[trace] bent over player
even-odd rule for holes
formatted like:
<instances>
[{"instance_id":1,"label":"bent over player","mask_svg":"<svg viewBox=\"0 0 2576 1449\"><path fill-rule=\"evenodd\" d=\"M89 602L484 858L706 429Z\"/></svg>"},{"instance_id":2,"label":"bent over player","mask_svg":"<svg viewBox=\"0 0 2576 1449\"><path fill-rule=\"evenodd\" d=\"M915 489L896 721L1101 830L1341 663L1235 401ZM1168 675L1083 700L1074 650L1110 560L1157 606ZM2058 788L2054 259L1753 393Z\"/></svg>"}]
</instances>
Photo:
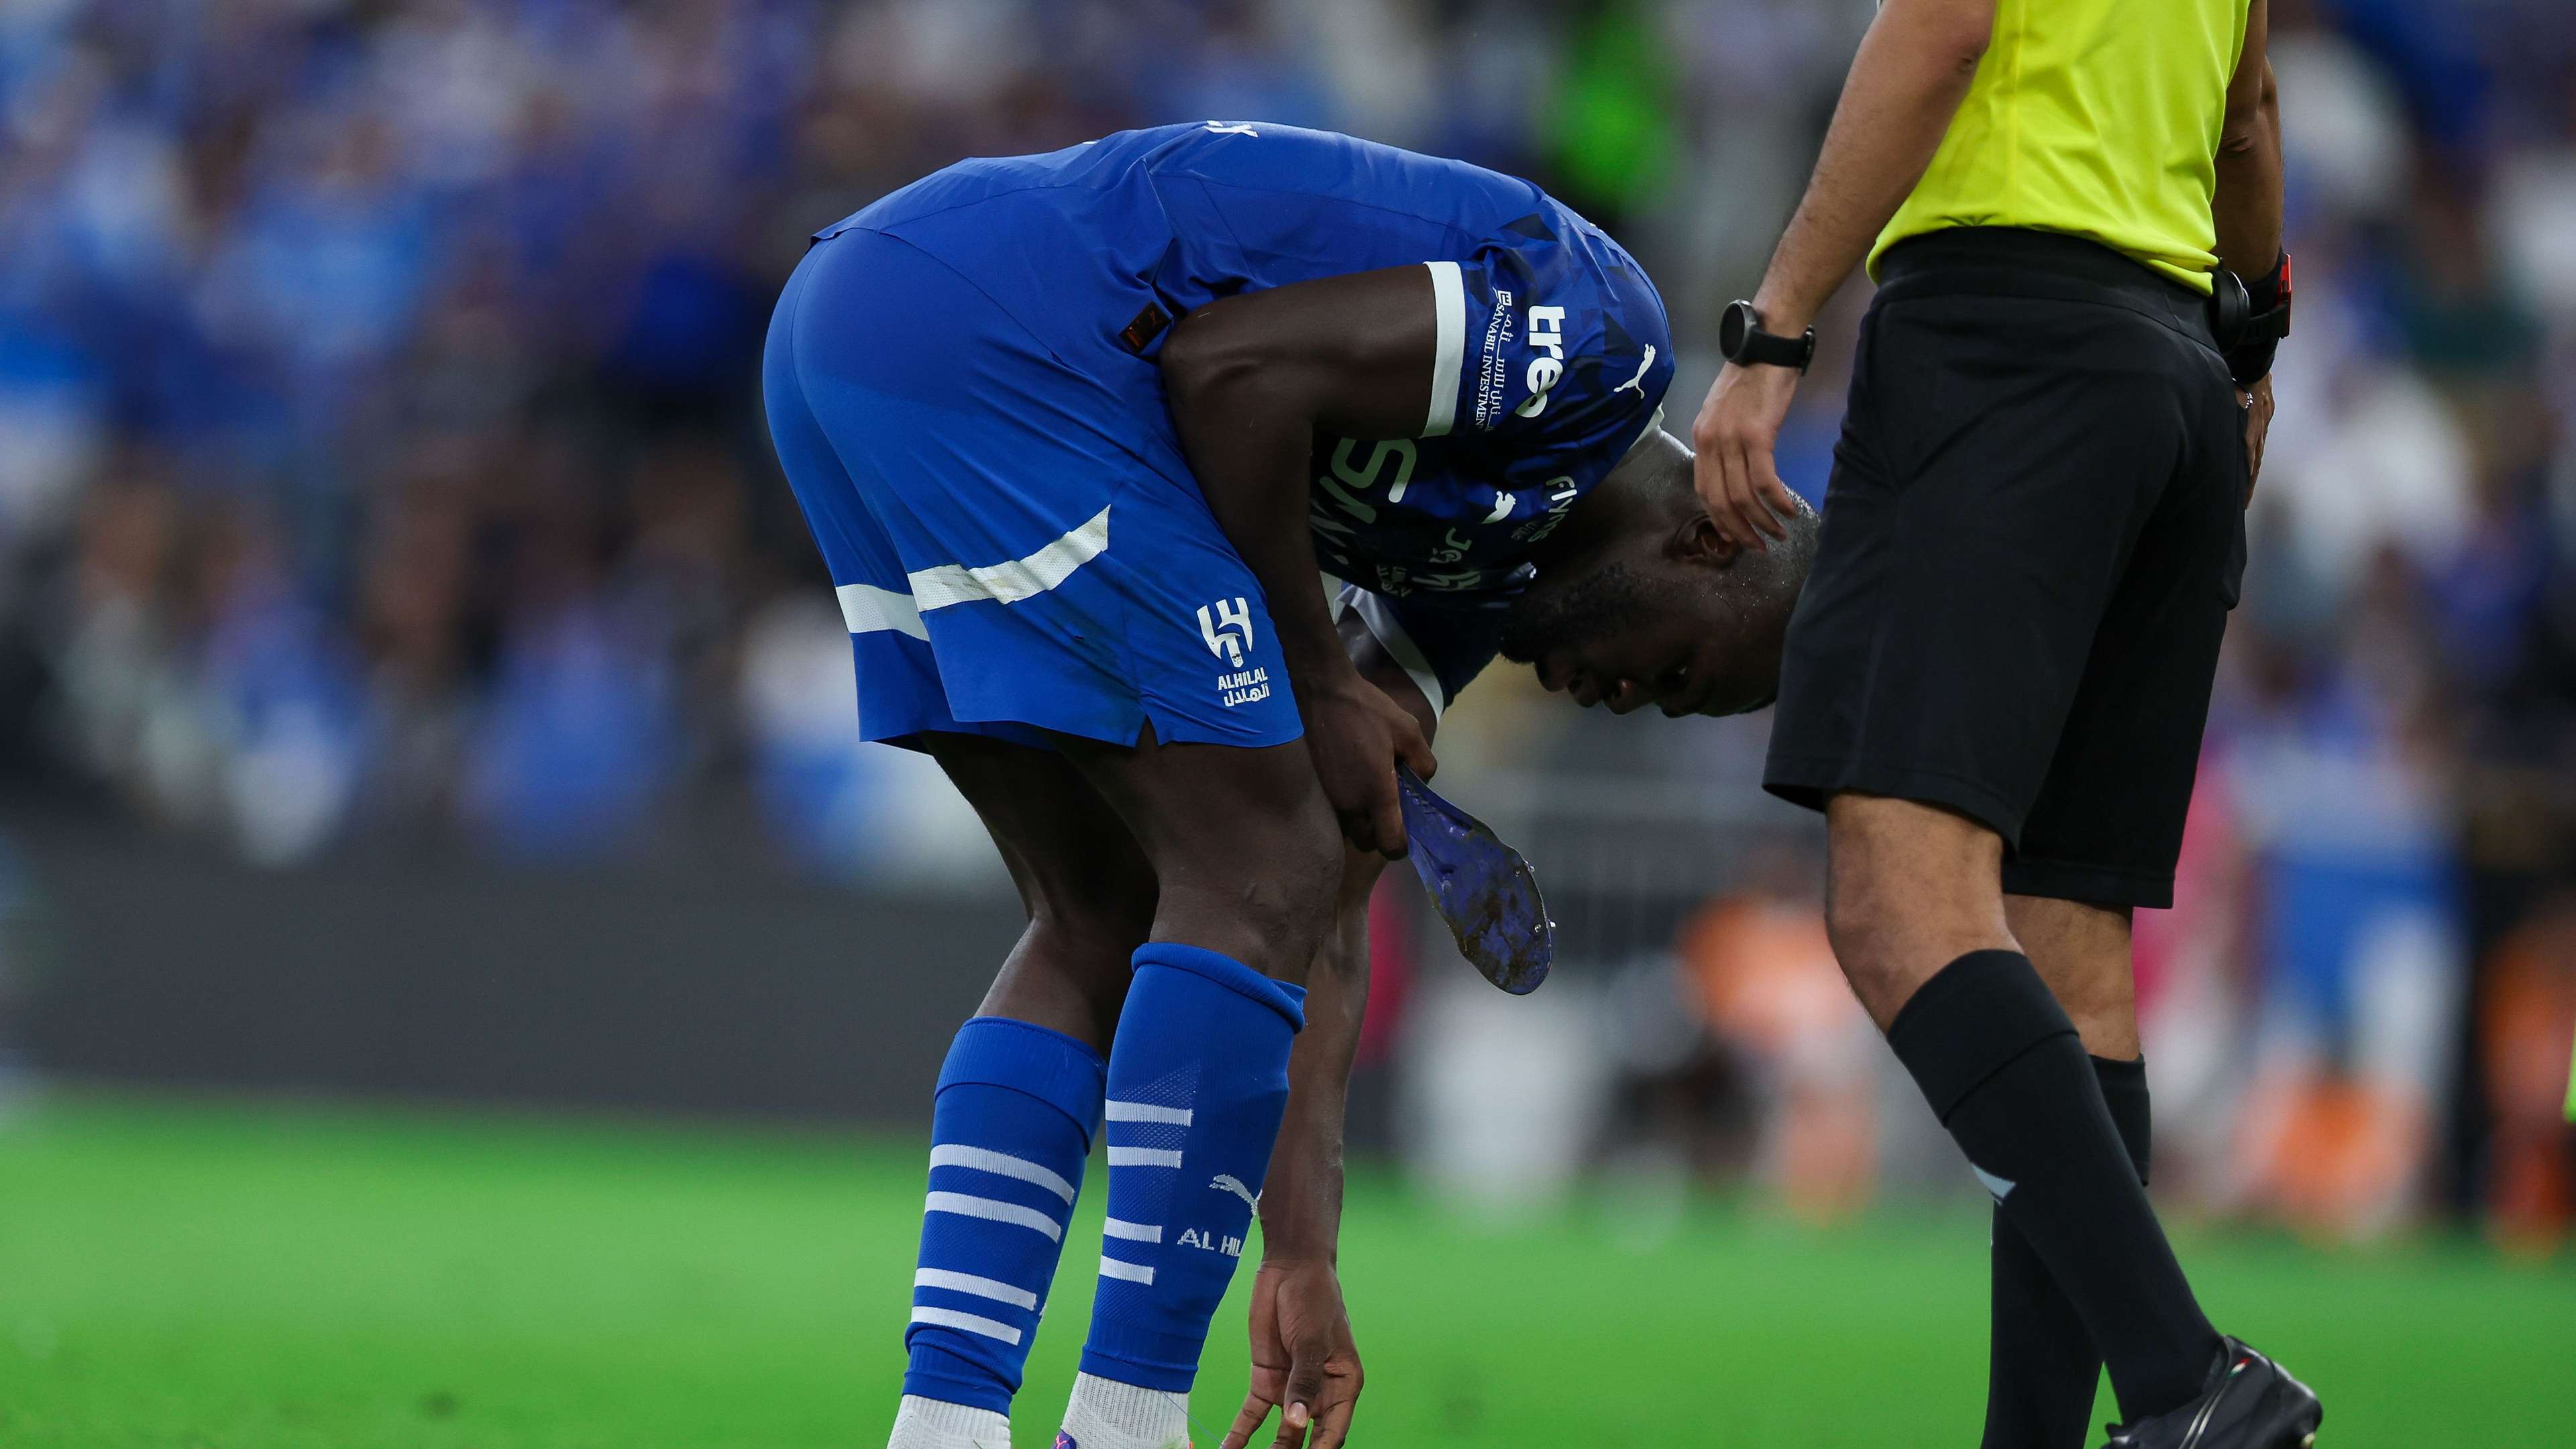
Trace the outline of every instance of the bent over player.
<instances>
[{"instance_id":1,"label":"bent over player","mask_svg":"<svg viewBox=\"0 0 2576 1449\"><path fill-rule=\"evenodd\" d=\"M785 289L768 339L763 386L776 448L836 584L855 648L861 733L929 752L989 826L1031 922L940 1075L896 1449L998 1449L1096 1132L1105 1133L1109 1183L1097 1297L1059 1449L1164 1449L1188 1443L1187 1399L1207 1330L1259 1209L1266 1249L1253 1307L1254 1391L1228 1443L1282 1409L1281 1442L1340 1443L1360 1378L1335 1273L1342 1096L1366 987L1356 916L1381 857L1403 853L1395 764L1427 772L1437 712L1501 648L1588 704L1726 713L1768 702L1805 549L1738 550L1695 501L1688 453L1656 426L1673 364L1661 301L1621 247L1529 184L1472 167L1291 127L1207 124L1124 133L1048 155L959 163L823 230Z\"/></svg>"}]
</instances>

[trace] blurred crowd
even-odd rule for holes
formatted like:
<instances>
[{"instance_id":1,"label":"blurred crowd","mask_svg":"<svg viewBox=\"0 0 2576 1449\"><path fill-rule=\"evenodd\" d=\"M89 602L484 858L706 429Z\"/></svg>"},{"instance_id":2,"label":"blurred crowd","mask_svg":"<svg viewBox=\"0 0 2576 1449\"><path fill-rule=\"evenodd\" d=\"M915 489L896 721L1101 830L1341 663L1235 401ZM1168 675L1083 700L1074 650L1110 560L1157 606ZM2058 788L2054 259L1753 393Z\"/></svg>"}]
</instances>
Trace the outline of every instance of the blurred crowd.
<instances>
[{"instance_id":1,"label":"blurred crowd","mask_svg":"<svg viewBox=\"0 0 2576 1449\"><path fill-rule=\"evenodd\" d=\"M1868 0L15 0L0 9L0 772L82 790L272 864L375 842L545 858L639 849L721 812L754 820L785 857L862 875L961 869L985 848L914 758L852 747L843 626L766 447L754 382L767 306L811 230L958 156L1046 149L1130 125L1210 117L1327 125L1532 175L1620 234L1658 276L1687 354L1674 397L1686 416L1710 374L1713 313L1754 278L1820 136ZM2299 304L2177 910L2142 923L2151 1038L2174 1121L2205 1120L2208 1199L2354 1235L2439 1203L2482 1204L2511 1237L2545 1242L2576 1212L2557 1106L2576 1001L2576 36L2562 0L2273 0ZM1766 1061L1830 1004L1727 986L1745 962L1813 951L1759 871L1680 941L1712 1036ZM1460 709L1459 752L1544 779L1598 768L1592 723L1493 679ZM1759 722L1671 731L1622 767L1749 795ZM1795 485L1820 492L1839 401L1831 357L1806 389L1782 460ZM1799 1097L1808 1157L1857 1140L1848 1085ZM1848 1153L1823 1165L1825 1199L1847 1197Z\"/></svg>"}]
</instances>

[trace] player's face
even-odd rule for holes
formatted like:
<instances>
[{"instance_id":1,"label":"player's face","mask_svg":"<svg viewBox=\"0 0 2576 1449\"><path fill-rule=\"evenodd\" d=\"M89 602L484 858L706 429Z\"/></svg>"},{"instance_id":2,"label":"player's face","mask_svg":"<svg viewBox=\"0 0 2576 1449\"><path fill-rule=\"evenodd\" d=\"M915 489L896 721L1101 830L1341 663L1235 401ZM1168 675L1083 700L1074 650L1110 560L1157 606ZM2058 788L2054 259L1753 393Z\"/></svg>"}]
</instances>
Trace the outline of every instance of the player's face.
<instances>
[{"instance_id":1,"label":"player's face","mask_svg":"<svg viewBox=\"0 0 2576 1449\"><path fill-rule=\"evenodd\" d=\"M1737 714L1765 706L1777 688L1776 647L1766 670L1749 658L1739 622L1712 601L1686 593L1629 616L1622 626L1556 642L1533 661L1543 687L1567 693L1586 708L1601 705L1620 715L1653 705L1669 717Z\"/></svg>"}]
</instances>

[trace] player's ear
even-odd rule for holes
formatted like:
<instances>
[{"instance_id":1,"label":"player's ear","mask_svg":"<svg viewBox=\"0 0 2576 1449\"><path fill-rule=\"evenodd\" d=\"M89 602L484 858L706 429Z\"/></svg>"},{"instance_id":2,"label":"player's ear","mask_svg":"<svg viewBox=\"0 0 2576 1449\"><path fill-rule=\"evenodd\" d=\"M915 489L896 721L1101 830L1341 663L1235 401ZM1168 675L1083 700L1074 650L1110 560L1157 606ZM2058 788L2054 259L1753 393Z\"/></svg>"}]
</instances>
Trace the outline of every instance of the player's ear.
<instances>
[{"instance_id":1,"label":"player's ear","mask_svg":"<svg viewBox=\"0 0 2576 1449\"><path fill-rule=\"evenodd\" d=\"M1680 561L1710 567L1727 567L1742 550L1740 545L1729 538L1703 509L1694 506L1686 511L1674 528L1668 543L1668 552Z\"/></svg>"}]
</instances>

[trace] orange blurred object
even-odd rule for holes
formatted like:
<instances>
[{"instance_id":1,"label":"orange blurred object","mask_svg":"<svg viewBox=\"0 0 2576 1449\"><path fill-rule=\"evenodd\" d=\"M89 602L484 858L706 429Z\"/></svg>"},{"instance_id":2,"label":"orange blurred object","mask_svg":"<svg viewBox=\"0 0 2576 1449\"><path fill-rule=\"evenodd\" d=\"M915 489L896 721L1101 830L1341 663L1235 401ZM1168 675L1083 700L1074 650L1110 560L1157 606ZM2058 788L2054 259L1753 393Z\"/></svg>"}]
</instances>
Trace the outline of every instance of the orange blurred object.
<instances>
[{"instance_id":1,"label":"orange blurred object","mask_svg":"<svg viewBox=\"0 0 2576 1449\"><path fill-rule=\"evenodd\" d=\"M2497 945L2492 956L2479 1023L2482 1079L2493 1121L2488 1188L2491 1232L2507 1247L2547 1253L2564 1241L2576 1219L2576 1176L2570 1172L2570 1137L2576 1130L2563 1119L2570 1037L2576 1034L2576 898L2563 897L2550 902Z\"/></svg>"},{"instance_id":2,"label":"orange blurred object","mask_svg":"<svg viewBox=\"0 0 2576 1449\"><path fill-rule=\"evenodd\" d=\"M2415 1202L2418 1171L2426 1158L2431 1115L2425 1103L2411 1090L2334 1075L2275 1076L2257 1082L2240 1147L2240 1161L2249 1167L2249 1205L2279 1218L2306 1237L2329 1242L2354 1242L2379 1235L2398 1224Z\"/></svg>"},{"instance_id":3,"label":"orange blurred object","mask_svg":"<svg viewBox=\"0 0 2576 1449\"><path fill-rule=\"evenodd\" d=\"M1868 1204L1875 1187L1877 1144L1874 1081L1869 1053L1877 1040L1835 960L1817 903L1749 892L1715 900L1685 924L1676 945L1706 1027L1756 1063L1769 1089L1760 1150L1760 1166L1794 1215L1816 1223L1845 1218Z\"/></svg>"},{"instance_id":4,"label":"orange blurred object","mask_svg":"<svg viewBox=\"0 0 2576 1449\"><path fill-rule=\"evenodd\" d=\"M1844 1031L1859 1008L1834 957L1819 907L1738 894L1711 902L1685 924L1676 947L1700 996L1704 1021L1713 1029L1744 1046L1770 1054L1785 1054L1814 1035Z\"/></svg>"}]
</instances>

